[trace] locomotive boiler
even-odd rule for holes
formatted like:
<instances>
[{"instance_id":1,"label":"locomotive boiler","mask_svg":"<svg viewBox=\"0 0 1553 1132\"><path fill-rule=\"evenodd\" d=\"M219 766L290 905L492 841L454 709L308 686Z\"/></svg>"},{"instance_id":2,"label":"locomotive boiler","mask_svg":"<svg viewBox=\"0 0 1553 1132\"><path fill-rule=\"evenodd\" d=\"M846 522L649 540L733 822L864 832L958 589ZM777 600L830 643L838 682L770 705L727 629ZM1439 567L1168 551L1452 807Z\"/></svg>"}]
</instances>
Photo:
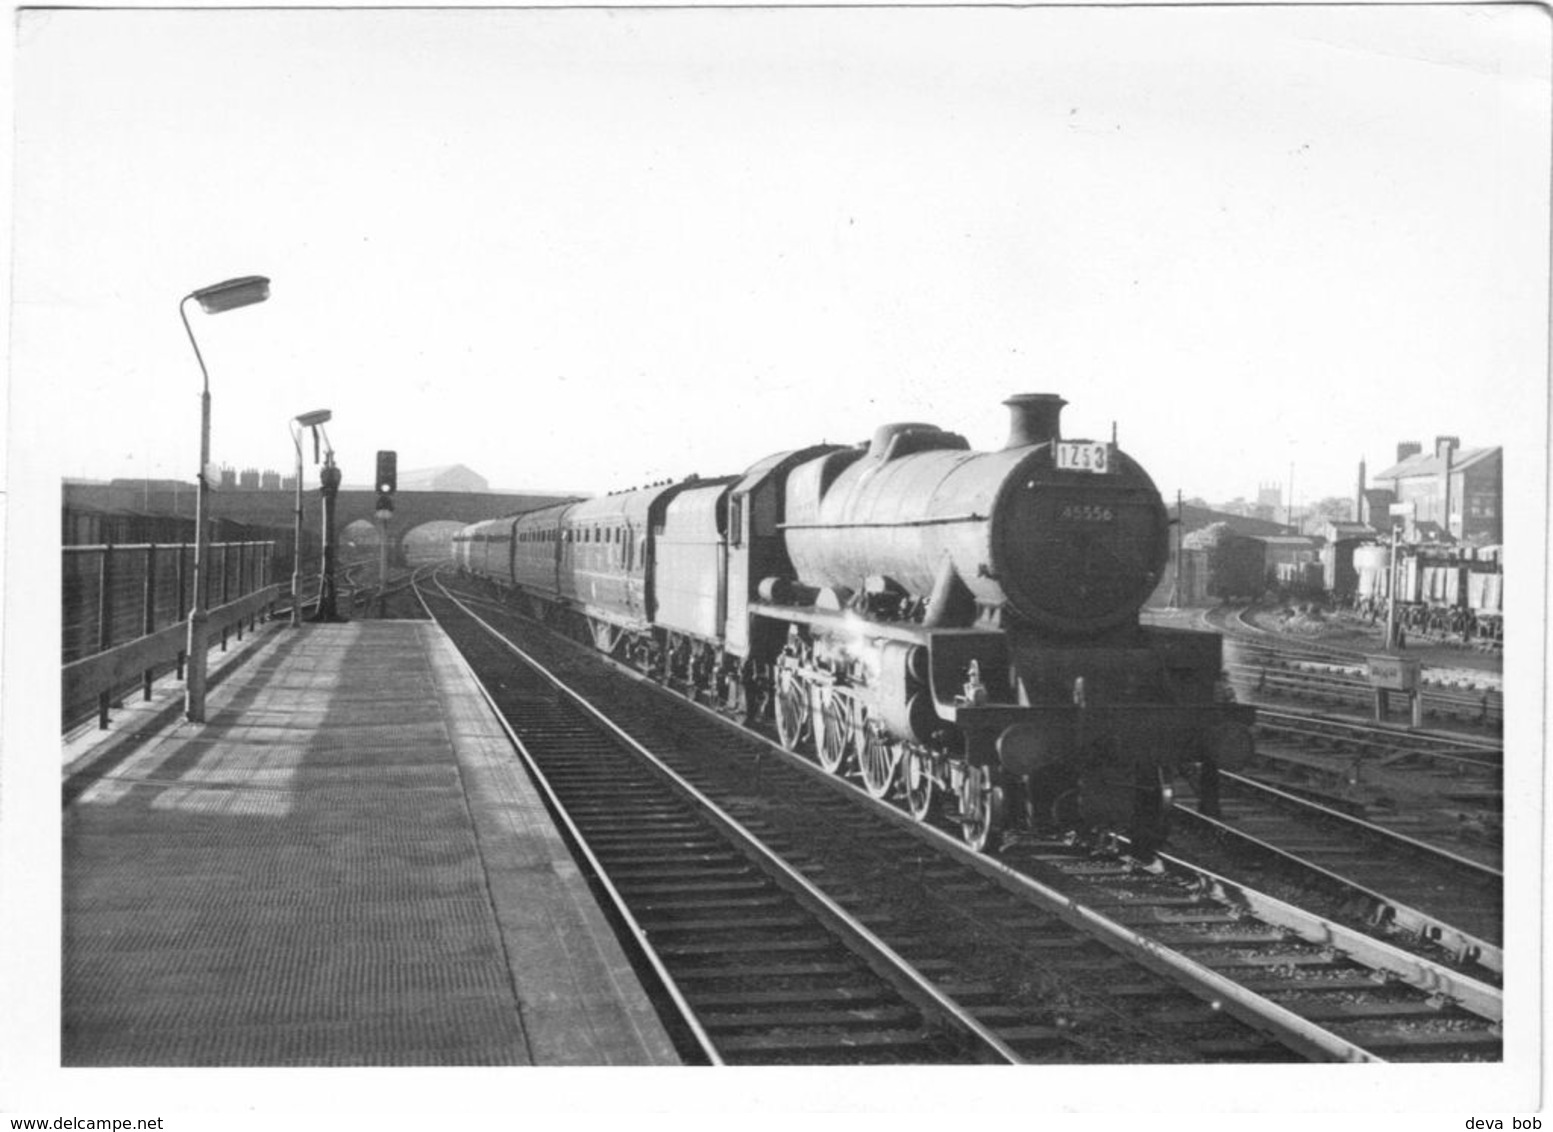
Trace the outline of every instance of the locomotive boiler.
<instances>
[{"instance_id":1,"label":"locomotive boiler","mask_svg":"<svg viewBox=\"0 0 1553 1132\"><path fill-rule=\"evenodd\" d=\"M785 536L794 578L767 580L756 615L791 619L792 629L775 674L777 723L785 744L800 743L807 728L825 766L853 760L871 794L900 790L912 812L924 817L938 792L951 797L967 842L985 848L1012 817L1041 825L1126 829L1145 852L1164 838L1175 775L1188 763L1241 764L1250 752L1250 710L1216 702L1221 643L1215 635L1143 627L1137 613L1157 585L1168 554L1168 516L1149 475L1113 443L1061 438L1061 397L1035 393L1009 399L1012 429L1001 451L973 452L961 436L918 423L881 427L866 448L828 453L795 468L788 479Z\"/></svg>"},{"instance_id":2,"label":"locomotive boiler","mask_svg":"<svg viewBox=\"0 0 1553 1132\"><path fill-rule=\"evenodd\" d=\"M1153 481L1114 442L1062 438L1058 395L1030 394L1010 398L1010 436L996 451L973 451L963 437L923 423L885 425L857 447L822 445L767 456L737 477L659 485L470 529L460 561L514 593L545 619L568 621L577 636L711 703L772 723L784 747L808 751L831 773L856 774L871 795L898 798L921 821L942 807L977 849L993 849L1008 828L1124 830L1145 854L1164 839L1175 776L1188 765L1235 766L1249 757L1251 710L1219 699L1219 636L1142 626L1138 615L1168 559L1168 517Z\"/></svg>"}]
</instances>

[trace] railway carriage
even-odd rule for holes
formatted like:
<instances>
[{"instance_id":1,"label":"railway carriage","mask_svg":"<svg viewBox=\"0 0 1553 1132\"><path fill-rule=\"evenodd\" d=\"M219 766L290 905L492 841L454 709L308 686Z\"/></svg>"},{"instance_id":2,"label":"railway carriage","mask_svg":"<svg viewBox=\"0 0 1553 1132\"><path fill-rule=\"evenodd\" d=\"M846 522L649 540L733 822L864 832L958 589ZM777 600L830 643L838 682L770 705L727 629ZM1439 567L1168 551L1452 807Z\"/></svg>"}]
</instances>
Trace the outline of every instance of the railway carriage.
<instances>
[{"instance_id":1,"label":"railway carriage","mask_svg":"<svg viewBox=\"0 0 1553 1132\"><path fill-rule=\"evenodd\" d=\"M563 503L519 515L514 522L514 539L510 575L505 581L520 592L553 601L560 596L559 544L564 516L575 504Z\"/></svg>"},{"instance_id":2,"label":"railway carriage","mask_svg":"<svg viewBox=\"0 0 1553 1132\"><path fill-rule=\"evenodd\" d=\"M454 539L455 561L461 570L472 576L507 582L510 578L510 555L512 518L482 521L464 528Z\"/></svg>"},{"instance_id":3,"label":"railway carriage","mask_svg":"<svg viewBox=\"0 0 1553 1132\"><path fill-rule=\"evenodd\" d=\"M1137 612L1158 582L1166 557L1168 521L1159 493L1145 472L1113 443L1060 438L1061 397L1041 394L1010 398L1013 428L1002 450L977 452L958 435L921 423L885 425L863 446L822 445L767 456L739 476L627 492L519 517L509 582L595 646L746 718L770 717L785 747L809 749L833 773L857 773L875 797L898 796L919 819L946 802L970 845L993 849L1009 822L1126 830L1145 853L1164 839L1175 774L1192 764L1237 766L1249 756L1251 709L1221 702L1219 637L1141 626ZM501 560L487 551L479 570L500 578Z\"/></svg>"}]
</instances>

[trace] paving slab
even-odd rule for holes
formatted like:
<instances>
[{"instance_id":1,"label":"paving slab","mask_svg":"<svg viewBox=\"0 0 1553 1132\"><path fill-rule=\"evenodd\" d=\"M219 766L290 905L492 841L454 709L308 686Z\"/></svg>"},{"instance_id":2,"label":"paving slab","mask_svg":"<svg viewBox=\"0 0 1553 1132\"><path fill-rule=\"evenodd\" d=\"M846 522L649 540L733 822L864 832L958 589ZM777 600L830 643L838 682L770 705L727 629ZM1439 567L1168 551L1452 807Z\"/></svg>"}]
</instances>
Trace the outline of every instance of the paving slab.
<instances>
[{"instance_id":1,"label":"paving slab","mask_svg":"<svg viewBox=\"0 0 1553 1132\"><path fill-rule=\"evenodd\" d=\"M276 631L208 697L206 725L175 722L101 757L69 749L64 830L62 1063L67 1066L636 1065L678 1063L673 1049L594 897L461 657L441 630L427 621L361 621Z\"/></svg>"}]
</instances>

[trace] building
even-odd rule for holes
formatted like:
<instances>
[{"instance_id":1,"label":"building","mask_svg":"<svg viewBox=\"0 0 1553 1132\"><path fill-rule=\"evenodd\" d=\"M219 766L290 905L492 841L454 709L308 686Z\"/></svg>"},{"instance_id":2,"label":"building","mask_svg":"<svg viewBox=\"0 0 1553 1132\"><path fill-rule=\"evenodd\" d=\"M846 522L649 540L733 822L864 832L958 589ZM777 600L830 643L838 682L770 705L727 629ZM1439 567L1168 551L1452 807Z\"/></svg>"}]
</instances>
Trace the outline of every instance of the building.
<instances>
[{"instance_id":1,"label":"building","mask_svg":"<svg viewBox=\"0 0 1553 1132\"><path fill-rule=\"evenodd\" d=\"M1257 503L1251 511L1251 517L1275 523L1281 512L1287 522L1288 516L1284 511L1281 485L1274 483L1258 485Z\"/></svg>"},{"instance_id":2,"label":"building","mask_svg":"<svg viewBox=\"0 0 1553 1132\"><path fill-rule=\"evenodd\" d=\"M1219 595L1214 571L1210 567L1207 553L1200 544L1205 540L1215 544L1227 537L1245 541L1294 535L1293 528L1279 523L1226 511L1183 504L1178 511L1174 504L1167 509L1173 531L1169 546L1169 559L1157 589L1147 603L1154 606L1211 604ZM1256 546L1257 563L1262 563L1263 550L1259 542ZM1259 564L1254 572L1261 576ZM1178 541L1181 545L1178 561Z\"/></svg>"},{"instance_id":3,"label":"building","mask_svg":"<svg viewBox=\"0 0 1553 1132\"><path fill-rule=\"evenodd\" d=\"M1413 505L1401 535L1410 541L1421 541L1433 533L1439 540L1483 546L1502 542L1503 452L1501 447L1462 449L1458 437L1437 436L1433 450L1426 453L1416 442L1398 445L1397 464L1373 476L1374 488L1359 492L1367 512L1360 518L1379 530L1390 530L1389 508L1392 503Z\"/></svg>"},{"instance_id":4,"label":"building","mask_svg":"<svg viewBox=\"0 0 1553 1132\"><path fill-rule=\"evenodd\" d=\"M1296 533L1293 527L1274 521L1224 510L1199 507L1189 503L1181 506L1178 516L1176 505L1172 504L1166 509L1173 526L1178 519L1183 535L1216 524L1222 524L1234 533L1249 536L1287 535Z\"/></svg>"},{"instance_id":5,"label":"building","mask_svg":"<svg viewBox=\"0 0 1553 1132\"><path fill-rule=\"evenodd\" d=\"M485 492L489 491L488 480L461 464L454 464L411 470L400 470L397 475L397 490L402 491Z\"/></svg>"}]
</instances>

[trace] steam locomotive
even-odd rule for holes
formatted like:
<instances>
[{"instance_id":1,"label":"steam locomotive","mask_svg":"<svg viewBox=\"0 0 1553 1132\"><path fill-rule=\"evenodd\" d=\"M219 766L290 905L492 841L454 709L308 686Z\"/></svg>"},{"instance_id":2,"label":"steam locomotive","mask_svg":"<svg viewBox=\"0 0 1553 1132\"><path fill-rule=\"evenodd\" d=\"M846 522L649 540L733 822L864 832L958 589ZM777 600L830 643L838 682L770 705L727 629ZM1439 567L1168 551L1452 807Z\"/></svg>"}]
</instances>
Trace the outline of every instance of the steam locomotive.
<instances>
[{"instance_id":1,"label":"steam locomotive","mask_svg":"<svg viewBox=\"0 0 1553 1132\"><path fill-rule=\"evenodd\" d=\"M826 771L857 775L870 795L898 798L919 821L944 805L971 847L993 852L1012 828L1124 831L1145 855L1164 842L1176 775L1192 766L1234 768L1250 758L1252 709L1220 700L1221 642L1215 634L1142 626L1138 614L1168 559L1168 517L1154 482L1113 442L1062 439L1058 395L1026 394L1010 398L1011 432L1001 450L972 451L964 437L925 423L888 424L858 446L821 445L769 455L740 475L655 485L472 525L454 537L459 570L491 582L534 616L749 722L769 719L786 749L811 751Z\"/></svg>"}]
</instances>

